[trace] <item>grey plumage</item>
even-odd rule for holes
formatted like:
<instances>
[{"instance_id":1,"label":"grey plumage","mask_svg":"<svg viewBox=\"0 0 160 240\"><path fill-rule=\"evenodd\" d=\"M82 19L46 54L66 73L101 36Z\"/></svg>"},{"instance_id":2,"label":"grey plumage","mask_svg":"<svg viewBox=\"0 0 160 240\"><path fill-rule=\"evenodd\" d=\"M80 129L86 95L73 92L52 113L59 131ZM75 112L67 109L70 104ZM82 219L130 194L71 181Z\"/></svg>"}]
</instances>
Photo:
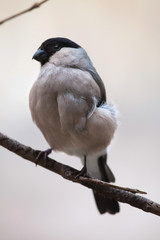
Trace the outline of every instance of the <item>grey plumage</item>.
<instances>
[{"instance_id":1,"label":"grey plumage","mask_svg":"<svg viewBox=\"0 0 160 240\"><path fill-rule=\"evenodd\" d=\"M110 105L106 103L106 96L104 84L92 64L92 63L85 50L75 43L67 39L61 38L54 38L45 41L34 55L33 58L41 62L41 70L37 80L32 87L29 98L30 108L33 120L41 131L49 144L54 151L62 151L68 154L77 156L82 158L86 155L87 163L87 171L90 176L109 182L114 181L114 177L110 169L106 164L106 149L112 140L117 125L117 121L114 106ZM113 214L119 211L119 206L116 201L104 198L94 193L96 202L100 213L108 212Z\"/></svg>"}]
</instances>

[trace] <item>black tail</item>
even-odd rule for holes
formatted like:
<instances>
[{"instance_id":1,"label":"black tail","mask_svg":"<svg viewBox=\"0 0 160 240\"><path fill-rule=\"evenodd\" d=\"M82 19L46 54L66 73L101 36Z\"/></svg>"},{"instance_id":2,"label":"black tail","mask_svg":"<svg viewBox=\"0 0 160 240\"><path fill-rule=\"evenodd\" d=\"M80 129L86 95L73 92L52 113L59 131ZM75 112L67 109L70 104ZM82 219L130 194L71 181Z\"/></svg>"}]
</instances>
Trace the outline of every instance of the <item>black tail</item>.
<instances>
[{"instance_id":1,"label":"black tail","mask_svg":"<svg viewBox=\"0 0 160 240\"><path fill-rule=\"evenodd\" d=\"M117 201L113 199L106 198L98 194L94 191L94 195L98 210L102 214L106 212L111 213L109 214L114 214L120 211L120 209L119 205ZM107 158L107 154L101 156L96 160L97 162L99 175L98 178L103 181L110 182L114 182L115 180L115 178L112 172L108 166L106 162ZM92 175L91 170L90 171L90 175L94 177L96 177L96 174Z\"/></svg>"}]
</instances>

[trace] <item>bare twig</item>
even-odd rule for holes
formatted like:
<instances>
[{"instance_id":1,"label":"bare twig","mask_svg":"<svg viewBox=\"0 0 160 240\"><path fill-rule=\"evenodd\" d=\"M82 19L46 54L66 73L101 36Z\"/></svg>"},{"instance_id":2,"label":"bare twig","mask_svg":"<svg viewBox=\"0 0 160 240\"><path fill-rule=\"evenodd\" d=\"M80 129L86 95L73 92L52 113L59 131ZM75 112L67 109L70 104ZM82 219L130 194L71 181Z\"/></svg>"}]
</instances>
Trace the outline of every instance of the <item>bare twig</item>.
<instances>
[{"instance_id":1,"label":"bare twig","mask_svg":"<svg viewBox=\"0 0 160 240\"><path fill-rule=\"evenodd\" d=\"M32 10L39 7L43 4L49 0L44 0L38 3L35 3L30 7L27 9L22 11L7 18L0 21L0 24L2 24L10 20L19 16Z\"/></svg>"},{"instance_id":2,"label":"bare twig","mask_svg":"<svg viewBox=\"0 0 160 240\"><path fill-rule=\"evenodd\" d=\"M50 158L47 158L47 162L43 156L39 160L38 165L39 165L60 175L64 178L71 181L79 183L87 187L92 189L101 195L105 197L114 199L120 202L127 203L135 207L154 214L160 216L160 205L148 199L141 196L134 194L137 193L146 193L144 192L139 190L117 186L100 181L96 179L93 179L85 177L75 178L75 173L76 169L60 163ZM39 151L35 150L16 141L9 138L1 133L0 134L0 145L22 157L23 158L35 163L35 159Z\"/></svg>"}]
</instances>

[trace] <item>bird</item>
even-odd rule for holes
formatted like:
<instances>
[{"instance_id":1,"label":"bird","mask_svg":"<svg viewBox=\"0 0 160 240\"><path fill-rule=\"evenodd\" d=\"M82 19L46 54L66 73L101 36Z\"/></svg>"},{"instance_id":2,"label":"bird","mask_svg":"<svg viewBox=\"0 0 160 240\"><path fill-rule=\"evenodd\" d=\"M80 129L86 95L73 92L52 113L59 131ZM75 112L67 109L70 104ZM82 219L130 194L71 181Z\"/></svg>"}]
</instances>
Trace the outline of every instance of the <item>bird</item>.
<instances>
[{"instance_id":1,"label":"bird","mask_svg":"<svg viewBox=\"0 0 160 240\"><path fill-rule=\"evenodd\" d=\"M35 123L42 133L52 150L62 152L79 157L83 161L84 166L77 176L80 177L87 173L89 177L98 179L107 182L114 182L115 178L107 163L107 156L108 148L118 125L117 115L117 111L114 105L107 103L106 92L104 84L92 63L85 49L73 41L69 39L61 37L54 37L44 41L33 55L33 59L41 63L40 72L30 91L29 98L29 105L32 118ZM97 208L101 214L107 212L114 215L120 211L119 203L113 199L106 198L93 191Z\"/></svg>"}]
</instances>

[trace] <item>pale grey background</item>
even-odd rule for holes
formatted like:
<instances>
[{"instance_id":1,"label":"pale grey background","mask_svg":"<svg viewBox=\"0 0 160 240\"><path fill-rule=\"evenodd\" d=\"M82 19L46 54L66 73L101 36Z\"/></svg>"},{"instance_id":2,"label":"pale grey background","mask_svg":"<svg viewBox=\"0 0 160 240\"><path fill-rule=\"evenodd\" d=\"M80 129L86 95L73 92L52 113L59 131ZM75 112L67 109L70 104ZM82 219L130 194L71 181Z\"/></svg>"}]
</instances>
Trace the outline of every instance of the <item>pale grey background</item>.
<instances>
[{"instance_id":1,"label":"pale grey background","mask_svg":"<svg viewBox=\"0 0 160 240\"><path fill-rule=\"evenodd\" d=\"M0 26L0 131L17 140L38 149L47 149L48 145L39 131L31 120L28 104L28 96L30 89L38 74L40 66L36 61L32 61L32 56L41 43L48 38L59 36L68 37L84 47L87 51L100 75L105 83L109 101L115 101L120 111L120 125L110 149L109 163L116 176L117 184L141 189L148 192L147 197L159 202L160 198L160 163L159 159L160 153L160 57L160 0L151 0L78 0L52 0L35 10ZM59 176L32 164L0 147L0 238L4 240L53 239L59 240L90 239L95 240L99 239L122 240L156 240L160 239L160 221L159 217L131 207L125 204L121 204L121 213L114 216L107 214L101 216L96 209L91 191L81 186L64 180ZM0 0L0 18L2 19L28 7L35 1L15 0ZM81 169L81 164L77 158L68 156L61 153L53 153L51 157Z\"/></svg>"}]
</instances>

